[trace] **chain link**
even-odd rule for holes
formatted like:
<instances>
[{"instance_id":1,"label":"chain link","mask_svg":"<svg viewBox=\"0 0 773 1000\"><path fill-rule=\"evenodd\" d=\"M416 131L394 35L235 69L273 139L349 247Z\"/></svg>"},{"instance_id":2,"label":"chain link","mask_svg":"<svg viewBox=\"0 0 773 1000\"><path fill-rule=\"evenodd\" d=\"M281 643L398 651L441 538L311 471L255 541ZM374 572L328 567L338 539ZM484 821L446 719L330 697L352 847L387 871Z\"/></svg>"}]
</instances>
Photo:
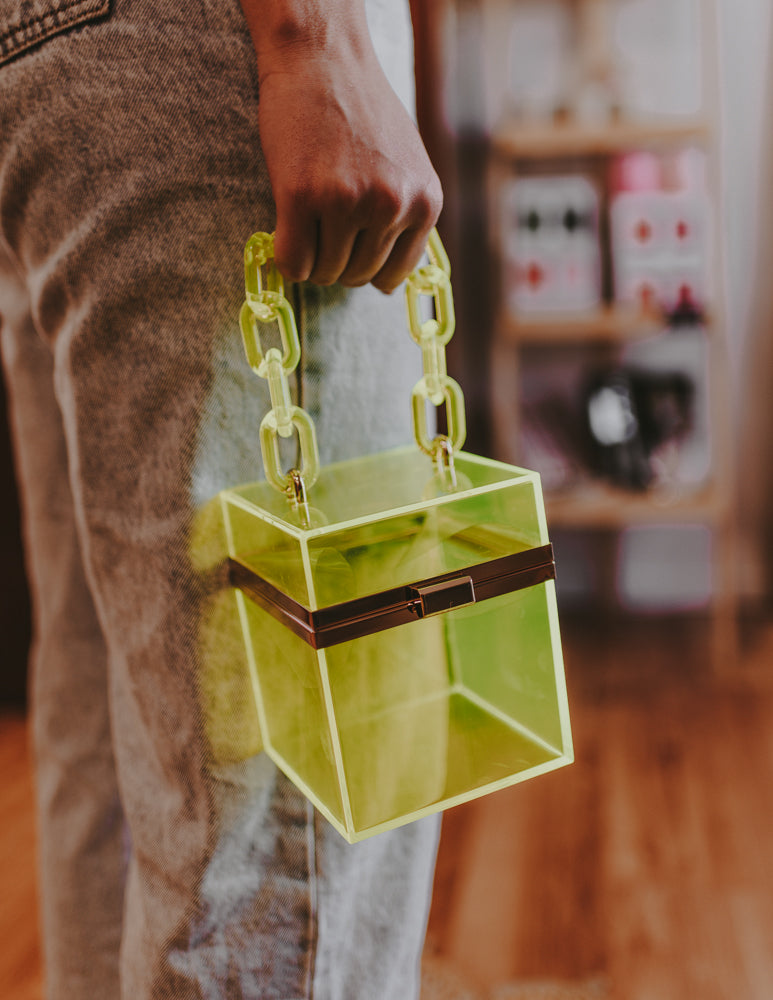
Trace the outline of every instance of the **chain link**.
<instances>
[{"instance_id":1,"label":"chain link","mask_svg":"<svg viewBox=\"0 0 773 1000\"><path fill-rule=\"evenodd\" d=\"M239 319L247 359L253 371L268 382L271 406L260 426L261 451L267 480L301 506L306 506L306 492L318 478L320 466L315 427L308 413L292 403L288 378L300 362L301 350L293 309L284 294L283 280L274 262L274 236L263 232L253 235L244 248L246 298ZM450 277L450 264L437 232L433 228L427 246L428 263L415 269L406 280L406 303L410 335L422 350L423 375L412 390L414 435L420 449L432 457L444 482L455 488L454 454L462 448L466 435L464 399L461 387L447 373L445 348L454 333L455 319ZM282 472L278 437L289 438L295 432L298 436L302 468ZM445 406L447 434L429 437L427 403L436 407ZM274 347L264 351L261 341L261 326L270 324L278 326L282 349ZM432 298L434 317L422 319L422 298Z\"/></svg>"},{"instance_id":2,"label":"chain link","mask_svg":"<svg viewBox=\"0 0 773 1000\"><path fill-rule=\"evenodd\" d=\"M246 244L244 253L245 269L245 285L247 302L252 303L260 309L263 303L263 296L266 291L275 293L284 298L284 286L282 277L274 262L274 234L259 232L252 235ZM265 278L262 272L266 269Z\"/></svg>"},{"instance_id":3,"label":"chain link","mask_svg":"<svg viewBox=\"0 0 773 1000\"><path fill-rule=\"evenodd\" d=\"M420 449L432 457L438 467L448 470L448 478L454 482L453 456L463 445L466 435L466 425L463 393L457 382L447 375L446 356L445 349L455 330L455 318L450 277L450 264L437 232L434 228L430 235L427 249L429 263L414 270L406 281L406 300L409 328L412 338L422 348L423 376L415 385L412 394L412 404L415 439ZM445 404L447 433L430 439L427 424L427 402L437 407ZM432 297L434 309L434 318L422 319L421 297Z\"/></svg>"},{"instance_id":4,"label":"chain link","mask_svg":"<svg viewBox=\"0 0 773 1000\"><path fill-rule=\"evenodd\" d=\"M315 428L310 416L301 408L292 403L289 378L300 361L301 347L292 306L284 295L283 281L274 262L274 243L272 234L258 233L251 237L245 248L245 281L246 299L240 313L240 324L247 360L254 372L268 381L271 408L260 425L260 444L266 478L273 485L295 500L312 486L318 477L320 467ZM301 463L300 470L292 469L286 474L282 471L278 437L289 438L295 430L298 435ZM260 336L261 326L276 323L283 350L273 347L264 352Z\"/></svg>"}]
</instances>

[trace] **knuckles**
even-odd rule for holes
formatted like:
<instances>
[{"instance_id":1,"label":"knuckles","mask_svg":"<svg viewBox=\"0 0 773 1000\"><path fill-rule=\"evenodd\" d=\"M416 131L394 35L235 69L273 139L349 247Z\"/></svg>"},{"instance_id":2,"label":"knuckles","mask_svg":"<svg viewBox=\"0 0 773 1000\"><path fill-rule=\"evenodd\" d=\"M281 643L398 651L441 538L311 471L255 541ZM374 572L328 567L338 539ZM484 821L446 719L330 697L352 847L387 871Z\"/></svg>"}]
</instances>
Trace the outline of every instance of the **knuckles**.
<instances>
[{"instance_id":1,"label":"knuckles","mask_svg":"<svg viewBox=\"0 0 773 1000\"><path fill-rule=\"evenodd\" d=\"M378 227L391 228L403 222L411 227L430 228L435 224L442 208L443 199L441 186L436 174L430 169L420 178L419 172L401 177L384 175L347 177L328 175L317 179L306 177L285 190L285 197L305 214L318 218L334 215L349 219L360 228Z\"/></svg>"},{"instance_id":2,"label":"knuckles","mask_svg":"<svg viewBox=\"0 0 773 1000\"><path fill-rule=\"evenodd\" d=\"M437 222L443 207L443 194L441 185L438 176L433 173L432 179L422 192L421 202L418 207L421 214L421 222L428 228L434 226Z\"/></svg>"},{"instance_id":3,"label":"knuckles","mask_svg":"<svg viewBox=\"0 0 773 1000\"><path fill-rule=\"evenodd\" d=\"M322 175L318 172L285 179L282 202L288 209L284 215L298 221L305 218L305 240L294 226L295 234L290 243L277 244L276 264L286 279L293 282L308 280L321 285L329 285L339 281L347 287L357 287L370 283L382 292L391 293L405 277L421 254L426 236L437 221L443 205L442 190L439 179L427 160L411 170L384 169L351 171L348 175L334 170ZM369 232L371 246L378 246L388 239L403 248L390 253L388 260L358 258L345 261L335 258L335 252L329 245L316 260L314 244L305 245L318 224L325 232L333 220L333 231L349 231L352 237ZM405 245L407 237L411 250Z\"/></svg>"}]
</instances>

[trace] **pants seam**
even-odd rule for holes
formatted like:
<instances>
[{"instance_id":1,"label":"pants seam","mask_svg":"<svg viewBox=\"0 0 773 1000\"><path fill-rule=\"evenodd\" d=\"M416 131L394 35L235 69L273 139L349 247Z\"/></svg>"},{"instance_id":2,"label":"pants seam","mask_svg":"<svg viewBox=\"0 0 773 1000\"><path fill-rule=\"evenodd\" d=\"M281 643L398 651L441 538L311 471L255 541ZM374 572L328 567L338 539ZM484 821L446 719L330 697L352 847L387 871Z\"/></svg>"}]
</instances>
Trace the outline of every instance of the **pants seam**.
<instances>
[{"instance_id":1,"label":"pants seam","mask_svg":"<svg viewBox=\"0 0 773 1000\"><path fill-rule=\"evenodd\" d=\"M306 812L307 820L306 824L307 840L309 900L309 956L307 970L307 980L304 1000L314 1000L314 985L318 936L318 842L316 826L316 812L312 804L306 801Z\"/></svg>"}]
</instances>

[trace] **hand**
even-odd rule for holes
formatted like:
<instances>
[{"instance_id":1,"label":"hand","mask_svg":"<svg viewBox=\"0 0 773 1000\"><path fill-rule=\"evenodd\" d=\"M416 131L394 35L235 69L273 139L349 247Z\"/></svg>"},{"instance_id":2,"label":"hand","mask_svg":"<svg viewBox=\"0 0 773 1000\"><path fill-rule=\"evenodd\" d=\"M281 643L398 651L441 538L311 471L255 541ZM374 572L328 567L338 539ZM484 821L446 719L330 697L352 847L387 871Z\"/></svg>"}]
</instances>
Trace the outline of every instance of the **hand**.
<instances>
[{"instance_id":1,"label":"hand","mask_svg":"<svg viewBox=\"0 0 773 1000\"><path fill-rule=\"evenodd\" d=\"M258 53L260 77L260 133L277 209L275 249L278 268L288 280L356 286L371 283L384 292L392 292L417 264L442 207L442 191L416 127L384 75L365 30L354 45L346 33L329 32L326 41L309 40Z\"/></svg>"}]
</instances>

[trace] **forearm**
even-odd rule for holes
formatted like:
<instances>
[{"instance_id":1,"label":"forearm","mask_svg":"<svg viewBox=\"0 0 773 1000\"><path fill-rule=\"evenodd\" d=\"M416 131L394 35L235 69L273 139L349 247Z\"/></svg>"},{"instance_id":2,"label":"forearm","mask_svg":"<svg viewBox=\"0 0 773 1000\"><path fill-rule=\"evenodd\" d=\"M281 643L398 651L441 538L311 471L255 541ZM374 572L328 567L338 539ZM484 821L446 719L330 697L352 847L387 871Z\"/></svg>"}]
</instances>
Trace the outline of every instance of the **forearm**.
<instances>
[{"instance_id":1,"label":"forearm","mask_svg":"<svg viewBox=\"0 0 773 1000\"><path fill-rule=\"evenodd\" d=\"M260 82L260 123L261 141L276 204L276 261L285 278L329 284L338 281L350 287L371 282L385 292L395 288L417 262L443 202L441 188L414 124L383 73L370 38L363 0L241 0L256 52Z\"/></svg>"}]
</instances>

